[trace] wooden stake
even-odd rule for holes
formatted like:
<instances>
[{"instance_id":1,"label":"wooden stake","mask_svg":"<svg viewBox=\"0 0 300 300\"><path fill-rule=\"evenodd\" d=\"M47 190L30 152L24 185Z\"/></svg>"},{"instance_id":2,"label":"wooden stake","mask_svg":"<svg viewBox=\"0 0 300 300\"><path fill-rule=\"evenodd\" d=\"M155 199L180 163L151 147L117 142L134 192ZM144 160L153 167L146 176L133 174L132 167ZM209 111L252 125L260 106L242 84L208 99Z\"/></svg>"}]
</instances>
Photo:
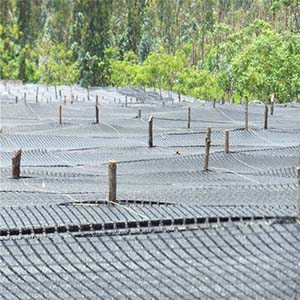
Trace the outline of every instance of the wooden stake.
<instances>
[{"instance_id":1,"label":"wooden stake","mask_svg":"<svg viewBox=\"0 0 300 300\"><path fill-rule=\"evenodd\" d=\"M98 106L98 100L99 102L98 98L98 95L96 95L96 106Z\"/></svg>"},{"instance_id":2,"label":"wooden stake","mask_svg":"<svg viewBox=\"0 0 300 300\"><path fill-rule=\"evenodd\" d=\"M148 123L148 143L149 147L153 147L153 116L150 116Z\"/></svg>"},{"instance_id":3,"label":"wooden stake","mask_svg":"<svg viewBox=\"0 0 300 300\"><path fill-rule=\"evenodd\" d=\"M109 185L109 196L108 194L109 202L112 204L117 203L117 196L116 198L117 192L117 178L116 174L117 168L117 162L113 160L111 161L109 161L108 169Z\"/></svg>"},{"instance_id":4,"label":"wooden stake","mask_svg":"<svg viewBox=\"0 0 300 300\"><path fill-rule=\"evenodd\" d=\"M268 129L268 107L266 103L265 107L264 118L264 129Z\"/></svg>"},{"instance_id":5,"label":"wooden stake","mask_svg":"<svg viewBox=\"0 0 300 300\"><path fill-rule=\"evenodd\" d=\"M248 130L248 98L246 95L245 100L245 130Z\"/></svg>"},{"instance_id":6,"label":"wooden stake","mask_svg":"<svg viewBox=\"0 0 300 300\"><path fill-rule=\"evenodd\" d=\"M204 170L207 171L208 169L209 159L209 155L211 140L211 128L207 128L206 132L205 145L205 151L204 166Z\"/></svg>"},{"instance_id":7,"label":"wooden stake","mask_svg":"<svg viewBox=\"0 0 300 300\"><path fill-rule=\"evenodd\" d=\"M178 99L180 103L181 101L181 95L182 94L178 93Z\"/></svg>"},{"instance_id":8,"label":"wooden stake","mask_svg":"<svg viewBox=\"0 0 300 300\"><path fill-rule=\"evenodd\" d=\"M229 151L229 129L226 129L225 132L225 153L227 153L228 155Z\"/></svg>"},{"instance_id":9,"label":"wooden stake","mask_svg":"<svg viewBox=\"0 0 300 300\"><path fill-rule=\"evenodd\" d=\"M191 121L191 107L188 107L188 126L187 124L188 129L190 129Z\"/></svg>"},{"instance_id":10,"label":"wooden stake","mask_svg":"<svg viewBox=\"0 0 300 300\"><path fill-rule=\"evenodd\" d=\"M296 168L297 184L297 188L296 205L296 215L299 219L300 217L300 166L299 164Z\"/></svg>"},{"instance_id":11,"label":"wooden stake","mask_svg":"<svg viewBox=\"0 0 300 300\"><path fill-rule=\"evenodd\" d=\"M38 103L39 87L37 87L36 92L36 103Z\"/></svg>"},{"instance_id":12,"label":"wooden stake","mask_svg":"<svg viewBox=\"0 0 300 300\"><path fill-rule=\"evenodd\" d=\"M64 104L66 104L67 103L66 94L64 97Z\"/></svg>"},{"instance_id":13,"label":"wooden stake","mask_svg":"<svg viewBox=\"0 0 300 300\"><path fill-rule=\"evenodd\" d=\"M55 98L57 101L57 88L55 84L54 88L55 86Z\"/></svg>"},{"instance_id":14,"label":"wooden stake","mask_svg":"<svg viewBox=\"0 0 300 300\"><path fill-rule=\"evenodd\" d=\"M90 99L90 98L89 95L90 97L89 92L89 87L87 87L87 101L91 100Z\"/></svg>"},{"instance_id":15,"label":"wooden stake","mask_svg":"<svg viewBox=\"0 0 300 300\"><path fill-rule=\"evenodd\" d=\"M26 96L26 91L24 94L24 103L26 104L27 103Z\"/></svg>"},{"instance_id":16,"label":"wooden stake","mask_svg":"<svg viewBox=\"0 0 300 300\"><path fill-rule=\"evenodd\" d=\"M22 151L23 150L19 149L12 158L12 176L15 180L16 179L20 178L20 169L21 157Z\"/></svg>"},{"instance_id":17,"label":"wooden stake","mask_svg":"<svg viewBox=\"0 0 300 300\"><path fill-rule=\"evenodd\" d=\"M59 95L61 101L62 94L61 90L59 90Z\"/></svg>"},{"instance_id":18,"label":"wooden stake","mask_svg":"<svg viewBox=\"0 0 300 300\"><path fill-rule=\"evenodd\" d=\"M225 99L224 96L222 96L221 101L222 105L226 104L225 103Z\"/></svg>"},{"instance_id":19,"label":"wooden stake","mask_svg":"<svg viewBox=\"0 0 300 300\"><path fill-rule=\"evenodd\" d=\"M127 107L127 94L125 97L125 107Z\"/></svg>"},{"instance_id":20,"label":"wooden stake","mask_svg":"<svg viewBox=\"0 0 300 300\"><path fill-rule=\"evenodd\" d=\"M138 109L138 118L141 119L141 115L142 113L141 109Z\"/></svg>"},{"instance_id":21,"label":"wooden stake","mask_svg":"<svg viewBox=\"0 0 300 300\"><path fill-rule=\"evenodd\" d=\"M95 106L96 118L96 124L99 124L99 109L98 105Z\"/></svg>"},{"instance_id":22,"label":"wooden stake","mask_svg":"<svg viewBox=\"0 0 300 300\"><path fill-rule=\"evenodd\" d=\"M59 124L62 125L62 105L60 105L59 108Z\"/></svg>"},{"instance_id":23,"label":"wooden stake","mask_svg":"<svg viewBox=\"0 0 300 300\"><path fill-rule=\"evenodd\" d=\"M18 102L18 96L16 96L15 101L16 105Z\"/></svg>"},{"instance_id":24,"label":"wooden stake","mask_svg":"<svg viewBox=\"0 0 300 300\"><path fill-rule=\"evenodd\" d=\"M271 104L270 114L273 115L274 111L274 101L275 103L274 98L274 93L271 97L271 102L270 100Z\"/></svg>"},{"instance_id":25,"label":"wooden stake","mask_svg":"<svg viewBox=\"0 0 300 300\"><path fill-rule=\"evenodd\" d=\"M213 98L213 102L212 105L213 103L213 108L215 108L216 102L216 98Z\"/></svg>"}]
</instances>

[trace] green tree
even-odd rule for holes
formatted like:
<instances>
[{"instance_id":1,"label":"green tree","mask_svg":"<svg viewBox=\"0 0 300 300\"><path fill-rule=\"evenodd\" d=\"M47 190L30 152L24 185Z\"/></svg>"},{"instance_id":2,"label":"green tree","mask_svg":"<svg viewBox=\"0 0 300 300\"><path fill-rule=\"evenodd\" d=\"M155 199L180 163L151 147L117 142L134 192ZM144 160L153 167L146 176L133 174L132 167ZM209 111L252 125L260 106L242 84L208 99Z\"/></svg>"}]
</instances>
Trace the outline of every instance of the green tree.
<instances>
[{"instance_id":1,"label":"green tree","mask_svg":"<svg viewBox=\"0 0 300 300\"><path fill-rule=\"evenodd\" d=\"M39 73L40 81L49 84L72 84L78 82L80 74L79 69L77 62L72 61L73 54L71 50L66 50L62 44L58 44L50 47L49 52L44 54L44 58L45 59L41 60L38 72Z\"/></svg>"}]
</instances>

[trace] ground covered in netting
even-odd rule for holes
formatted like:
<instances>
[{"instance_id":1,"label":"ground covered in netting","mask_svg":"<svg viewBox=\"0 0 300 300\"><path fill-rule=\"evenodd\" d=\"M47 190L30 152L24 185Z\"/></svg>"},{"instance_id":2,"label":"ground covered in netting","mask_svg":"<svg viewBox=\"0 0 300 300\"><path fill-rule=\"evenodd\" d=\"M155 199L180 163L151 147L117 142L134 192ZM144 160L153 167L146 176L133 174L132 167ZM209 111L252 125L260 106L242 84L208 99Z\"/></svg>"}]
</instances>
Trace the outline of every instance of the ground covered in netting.
<instances>
[{"instance_id":1,"label":"ground covered in netting","mask_svg":"<svg viewBox=\"0 0 300 300\"><path fill-rule=\"evenodd\" d=\"M120 89L110 88L81 88L77 86L50 86L0 82L1 127L0 142L1 185L0 196L0 261L1 283L0 294L3 299L179 299L233 299L296 299L300 297L300 238L299 221L295 218L297 184L295 167L300 159L300 107L299 103L276 104L273 115L268 115L268 129L264 129L264 105L249 103L249 129L245 130L244 104L218 103L213 107L211 102L194 99L165 92L160 96L158 92L133 88ZM117 160L117 203L113 205L107 202L108 186L108 160ZM21 178L13 180L11 170L11 158L18 149L22 149ZM208 171L203 170L205 147L205 131L208 126L212 129ZM153 116L153 148L148 147L148 119ZM229 154L224 151L225 129L229 129ZM98 102L99 122L97 124L95 106ZM59 123L59 109L62 105L62 124ZM188 129L188 107L192 112Z\"/></svg>"}]
</instances>

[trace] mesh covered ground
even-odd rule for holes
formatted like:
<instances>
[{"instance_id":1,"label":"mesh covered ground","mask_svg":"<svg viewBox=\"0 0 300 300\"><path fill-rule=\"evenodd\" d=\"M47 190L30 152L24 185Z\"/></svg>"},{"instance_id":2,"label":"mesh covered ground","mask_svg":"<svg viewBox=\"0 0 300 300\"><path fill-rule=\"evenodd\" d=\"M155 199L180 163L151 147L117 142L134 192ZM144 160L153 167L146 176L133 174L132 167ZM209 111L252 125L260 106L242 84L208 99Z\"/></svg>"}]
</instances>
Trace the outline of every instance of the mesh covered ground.
<instances>
[{"instance_id":1,"label":"mesh covered ground","mask_svg":"<svg viewBox=\"0 0 300 300\"><path fill-rule=\"evenodd\" d=\"M181 96L181 102L175 94L138 89L92 88L88 90L80 87L29 85L0 82L1 121L0 152L1 172L0 210L0 276L1 280L0 295L5 299L200 299L300 299L300 225L295 217L297 184L295 167L300 161L300 107L299 103L276 104L273 115L269 115L269 129L264 129L264 105L249 103L249 130L244 129L244 106L240 104L217 103L215 108L208 102ZM107 172L108 160L118 160L118 203L113 206L106 201L108 182ZM18 149L22 149L21 178L16 180L11 178L11 158ZM212 140L208 171L203 171L205 131L208 126L212 128ZM154 116L154 148L148 148L148 118ZM230 129L230 154L224 153L225 129ZM99 102L100 124L95 124L95 110L96 96ZM63 106L63 125L58 122L59 104ZM191 129L187 128L188 107L191 107ZM139 108L143 115L138 118Z\"/></svg>"}]
</instances>

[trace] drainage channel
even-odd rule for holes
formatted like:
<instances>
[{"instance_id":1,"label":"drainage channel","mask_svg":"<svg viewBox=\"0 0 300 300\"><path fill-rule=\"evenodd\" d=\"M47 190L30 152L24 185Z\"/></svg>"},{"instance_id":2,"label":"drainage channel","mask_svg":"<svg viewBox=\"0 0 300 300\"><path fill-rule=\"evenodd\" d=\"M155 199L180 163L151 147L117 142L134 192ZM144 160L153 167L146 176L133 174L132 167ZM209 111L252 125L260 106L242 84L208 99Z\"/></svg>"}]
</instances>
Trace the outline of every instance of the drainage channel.
<instances>
[{"instance_id":1,"label":"drainage channel","mask_svg":"<svg viewBox=\"0 0 300 300\"><path fill-rule=\"evenodd\" d=\"M55 234L73 234L83 236L87 234L91 235L98 234L122 234L122 230L126 230L124 234L131 234L134 230L162 228L166 229L170 228L175 229L184 226L188 229L188 226L198 226L200 229L202 224L205 228L215 225L220 225L236 223L240 223L244 224L263 221L271 223L269 224L294 222L296 221L295 217L287 216L278 217L270 216L247 216L243 217L208 217L174 218L133 221L127 221L83 224L67 224L51 226L31 227L7 228L0 228L0 239L20 238L40 236L45 236Z\"/></svg>"},{"instance_id":2,"label":"drainage channel","mask_svg":"<svg viewBox=\"0 0 300 300\"><path fill-rule=\"evenodd\" d=\"M123 204L130 205L149 206L178 206L178 204L173 202L158 201L138 200L130 200L126 199L128 200L120 200L115 204L120 204L125 205ZM75 206L94 205L111 205L111 203L107 200L86 200L84 201L73 201L60 203L57 205L64 206L71 205Z\"/></svg>"}]
</instances>

